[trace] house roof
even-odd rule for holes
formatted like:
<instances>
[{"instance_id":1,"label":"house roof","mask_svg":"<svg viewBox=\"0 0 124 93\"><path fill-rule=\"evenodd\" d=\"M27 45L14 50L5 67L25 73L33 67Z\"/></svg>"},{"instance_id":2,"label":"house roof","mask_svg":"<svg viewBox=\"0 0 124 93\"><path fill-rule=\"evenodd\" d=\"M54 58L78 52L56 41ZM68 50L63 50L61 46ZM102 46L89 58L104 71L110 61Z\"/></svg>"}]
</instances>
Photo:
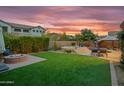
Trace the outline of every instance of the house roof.
<instances>
[{"instance_id":1,"label":"house roof","mask_svg":"<svg viewBox=\"0 0 124 93\"><path fill-rule=\"evenodd\" d=\"M117 36L107 36L103 38L97 41L109 40L107 41L118 40Z\"/></svg>"},{"instance_id":2,"label":"house roof","mask_svg":"<svg viewBox=\"0 0 124 93\"><path fill-rule=\"evenodd\" d=\"M34 28L34 26L24 25L22 24L10 23L9 22L7 23L13 27L20 28L25 28L29 29Z\"/></svg>"},{"instance_id":3,"label":"house roof","mask_svg":"<svg viewBox=\"0 0 124 93\"><path fill-rule=\"evenodd\" d=\"M46 30L46 29L40 26L33 26L21 24L14 23L6 22L2 20L0 20L0 21L5 23L13 27L18 28L23 28L28 29L37 28L35 27L41 28L45 30Z\"/></svg>"}]
</instances>

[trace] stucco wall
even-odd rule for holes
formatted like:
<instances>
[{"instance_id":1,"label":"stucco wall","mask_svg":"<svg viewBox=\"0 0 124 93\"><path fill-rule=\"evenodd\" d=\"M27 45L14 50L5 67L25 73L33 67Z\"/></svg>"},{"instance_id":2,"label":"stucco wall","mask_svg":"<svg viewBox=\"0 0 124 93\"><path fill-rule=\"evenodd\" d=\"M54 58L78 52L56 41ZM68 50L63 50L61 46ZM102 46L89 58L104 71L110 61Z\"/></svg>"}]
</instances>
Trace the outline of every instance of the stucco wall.
<instances>
[{"instance_id":1,"label":"stucco wall","mask_svg":"<svg viewBox=\"0 0 124 93\"><path fill-rule=\"evenodd\" d=\"M43 29L36 27L38 28L35 28L31 29L31 34L34 36L41 36L43 33ZM32 31L35 30L35 32ZM37 33L37 31L38 31L38 32ZM40 31L41 31L41 32L40 33Z\"/></svg>"},{"instance_id":2,"label":"stucco wall","mask_svg":"<svg viewBox=\"0 0 124 93\"><path fill-rule=\"evenodd\" d=\"M0 22L0 26L4 26L8 27L8 33L11 33L12 29L11 26L1 21Z\"/></svg>"},{"instance_id":3,"label":"stucco wall","mask_svg":"<svg viewBox=\"0 0 124 93\"><path fill-rule=\"evenodd\" d=\"M56 42L57 46L60 48L64 46L71 46L73 42L74 43L76 44L78 42L74 41L51 41L49 42L49 46L50 50L52 48L54 48L54 42Z\"/></svg>"}]
</instances>

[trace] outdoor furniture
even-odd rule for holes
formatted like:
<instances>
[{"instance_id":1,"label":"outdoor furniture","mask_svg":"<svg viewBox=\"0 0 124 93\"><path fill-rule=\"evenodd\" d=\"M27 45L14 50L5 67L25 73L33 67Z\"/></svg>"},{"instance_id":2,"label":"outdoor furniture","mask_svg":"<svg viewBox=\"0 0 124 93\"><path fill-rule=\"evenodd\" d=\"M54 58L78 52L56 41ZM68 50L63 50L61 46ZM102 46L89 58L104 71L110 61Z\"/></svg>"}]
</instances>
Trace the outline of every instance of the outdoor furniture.
<instances>
[{"instance_id":1,"label":"outdoor furniture","mask_svg":"<svg viewBox=\"0 0 124 93\"><path fill-rule=\"evenodd\" d=\"M3 53L4 56L8 56L13 54L11 50L8 48L6 49L5 50Z\"/></svg>"},{"instance_id":2,"label":"outdoor furniture","mask_svg":"<svg viewBox=\"0 0 124 93\"><path fill-rule=\"evenodd\" d=\"M91 55L96 56L98 56L98 53L99 49L97 48L90 48L91 52Z\"/></svg>"},{"instance_id":3,"label":"outdoor furniture","mask_svg":"<svg viewBox=\"0 0 124 93\"><path fill-rule=\"evenodd\" d=\"M105 54L107 58L108 55L107 50L107 48L99 48L98 56L99 55L100 56L104 54Z\"/></svg>"},{"instance_id":4,"label":"outdoor furniture","mask_svg":"<svg viewBox=\"0 0 124 93\"><path fill-rule=\"evenodd\" d=\"M92 52L91 51L91 55L99 56L103 56L105 53L106 57L108 56L107 52L107 48L90 48Z\"/></svg>"},{"instance_id":5,"label":"outdoor furniture","mask_svg":"<svg viewBox=\"0 0 124 93\"><path fill-rule=\"evenodd\" d=\"M2 63L4 62L2 53L5 51L5 48L3 36L1 26L0 29L0 72L10 69L9 68L6 64Z\"/></svg>"}]
</instances>

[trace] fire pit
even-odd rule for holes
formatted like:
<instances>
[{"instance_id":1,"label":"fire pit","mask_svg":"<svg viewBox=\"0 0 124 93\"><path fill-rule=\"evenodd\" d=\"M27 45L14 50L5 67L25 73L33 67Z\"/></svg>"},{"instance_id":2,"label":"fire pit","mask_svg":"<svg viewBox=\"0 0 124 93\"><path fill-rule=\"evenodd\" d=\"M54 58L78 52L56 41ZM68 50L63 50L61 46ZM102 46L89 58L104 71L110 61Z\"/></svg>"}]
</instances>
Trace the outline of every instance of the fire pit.
<instances>
[{"instance_id":1,"label":"fire pit","mask_svg":"<svg viewBox=\"0 0 124 93\"><path fill-rule=\"evenodd\" d=\"M28 61L28 56L24 54L16 54L14 55L10 55L5 57L5 63L10 64L14 64L20 62L24 62Z\"/></svg>"}]
</instances>

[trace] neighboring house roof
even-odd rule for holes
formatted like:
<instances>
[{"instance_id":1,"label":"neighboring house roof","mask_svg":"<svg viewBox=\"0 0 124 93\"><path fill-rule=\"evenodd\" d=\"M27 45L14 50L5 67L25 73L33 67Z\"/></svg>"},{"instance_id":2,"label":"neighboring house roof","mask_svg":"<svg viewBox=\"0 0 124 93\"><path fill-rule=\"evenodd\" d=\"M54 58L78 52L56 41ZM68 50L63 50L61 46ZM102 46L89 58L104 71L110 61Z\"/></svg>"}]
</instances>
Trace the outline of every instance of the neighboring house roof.
<instances>
[{"instance_id":1,"label":"neighboring house roof","mask_svg":"<svg viewBox=\"0 0 124 93\"><path fill-rule=\"evenodd\" d=\"M110 31L112 32L108 32L109 37L110 36L117 35L119 31Z\"/></svg>"},{"instance_id":2,"label":"neighboring house roof","mask_svg":"<svg viewBox=\"0 0 124 93\"><path fill-rule=\"evenodd\" d=\"M98 42L105 40L111 41L114 40L118 40L117 36L107 36L103 38L97 41L100 41Z\"/></svg>"},{"instance_id":3,"label":"neighboring house roof","mask_svg":"<svg viewBox=\"0 0 124 93\"><path fill-rule=\"evenodd\" d=\"M4 20L0 20L0 21L9 25L16 28L21 28L28 29L37 28L37 27L42 29L46 31L46 29L40 26L33 26L21 24L12 23L3 21Z\"/></svg>"},{"instance_id":4,"label":"neighboring house roof","mask_svg":"<svg viewBox=\"0 0 124 93\"><path fill-rule=\"evenodd\" d=\"M17 28L21 28L30 29L35 27L33 26L25 25L21 24L11 23L7 23L13 27Z\"/></svg>"}]
</instances>

